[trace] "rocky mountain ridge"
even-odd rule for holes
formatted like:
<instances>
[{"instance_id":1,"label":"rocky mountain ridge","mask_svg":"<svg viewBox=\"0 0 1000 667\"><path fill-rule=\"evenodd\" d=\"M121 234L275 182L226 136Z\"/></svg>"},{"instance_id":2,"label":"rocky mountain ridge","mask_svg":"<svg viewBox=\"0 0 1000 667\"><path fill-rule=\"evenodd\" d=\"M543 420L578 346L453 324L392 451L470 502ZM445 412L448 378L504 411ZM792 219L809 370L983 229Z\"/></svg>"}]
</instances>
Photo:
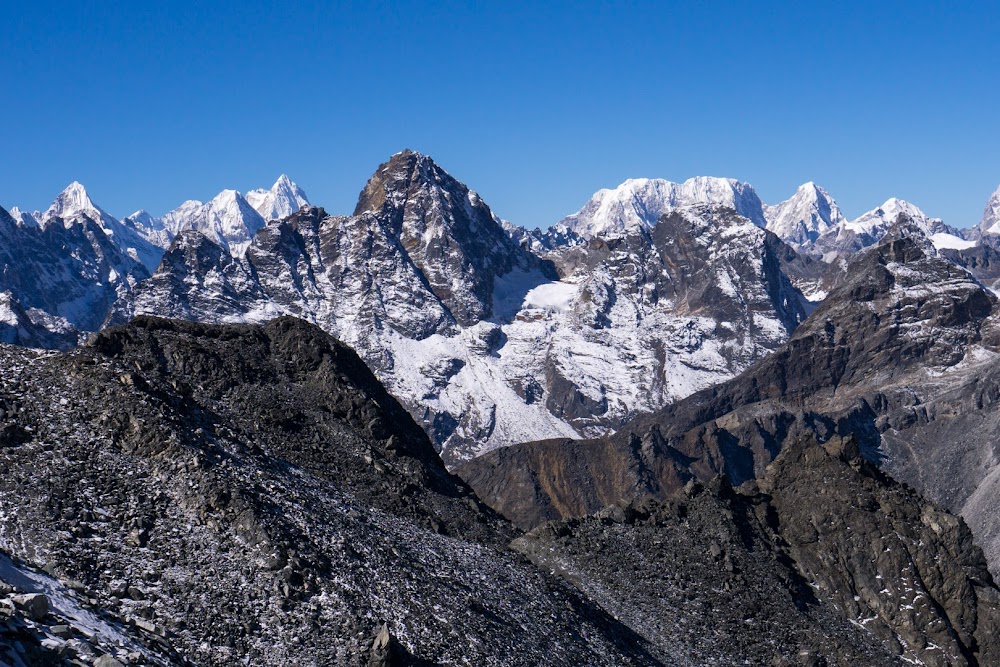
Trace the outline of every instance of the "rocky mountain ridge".
<instances>
[{"instance_id":1,"label":"rocky mountain ridge","mask_svg":"<svg viewBox=\"0 0 1000 667\"><path fill-rule=\"evenodd\" d=\"M406 150L379 167L362 192L353 217L328 216L322 209L308 209L261 229L242 258L231 258L199 239L178 239L155 274L136 295L118 302L109 321L121 323L142 312L214 322L262 322L282 312L313 321L357 348L379 377L426 428L451 464L485 450L537 436L595 435L612 429L637 412L648 411L734 374L782 343L810 306L785 271L810 273L793 252L752 222L721 206L702 206L679 210L660 225L558 248L540 258L510 236L483 201L427 157Z\"/></svg>"},{"instance_id":2,"label":"rocky mountain ridge","mask_svg":"<svg viewBox=\"0 0 1000 667\"><path fill-rule=\"evenodd\" d=\"M614 189L601 189L577 212L565 218L556 225L583 237L603 236L654 226L662 215L674 209L695 205L716 204L728 207L762 227L766 225L762 202L749 184L732 179L709 177L696 177L680 183L659 179L629 179Z\"/></svg>"},{"instance_id":3,"label":"rocky mountain ridge","mask_svg":"<svg viewBox=\"0 0 1000 667\"><path fill-rule=\"evenodd\" d=\"M732 647L746 664L864 664L987 665L996 661L993 634L1000 610L997 590L966 525L860 460L856 443L835 436L821 446L809 437L789 444L758 480L734 490L722 477L703 485L693 480L661 503L645 497L625 505L612 505L590 517L543 524L512 543L539 565L563 574L653 642L667 638L664 650L674 652L675 664L726 665L720 646Z\"/></svg>"},{"instance_id":4,"label":"rocky mountain ridge","mask_svg":"<svg viewBox=\"0 0 1000 667\"><path fill-rule=\"evenodd\" d=\"M479 501L463 482L446 471L427 438L351 350L299 319L277 319L265 327L210 326L140 317L125 328L107 330L73 352L53 354L0 345L5 371L0 383L3 408L0 548L82 592L86 608L128 631L146 663L217 665L367 664L377 629L386 622L393 665L469 661L481 664L660 664L648 644L563 582L541 572L504 547L515 531Z\"/></svg>"},{"instance_id":5,"label":"rocky mountain ridge","mask_svg":"<svg viewBox=\"0 0 1000 667\"><path fill-rule=\"evenodd\" d=\"M647 412L735 375L785 341L797 323L837 282L841 262L827 269L807 256L844 257L885 236L904 215L929 242L969 256L966 265L980 266L968 244L911 205L894 200L853 222L843 221L835 202L819 186L803 186L789 202L765 208L750 186L730 179L694 179L682 184L638 179L594 198L576 217L544 234L528 232L496 218L478 196L423 155L405 151L381 166L364 188L353 216L328 216L319 208L268 223L237 191L227 191L208 204L189 202L160 220L139 211L123 221L153 238L174 240L152 280L121 293L105 322L120 323L141 312L212 322L263 322L279 314L293 314L317 323L354 346L424 426L452 464L497 446L544 437L591 437L611 431L636 414ZM47 336L48 320L33 312L27 303L28 323L11 307L9 339L32 345L70 345L62 329L93 330L100 324L74 322ZM298 209L306 196L285 176L270 189L247 194L268 216ZM755 229L768 225L805 250L799 253ZM731 206L744 211L752 226L729 223ZM569 224L607 230L589 238L571 229ZM199 230L211 243L181 233L183 229ZM669 219L661 231L656 214ZM709 247L709 262L697 256Z\"/></svg>"},{"instance_id":6,"label":"rocky mountain ridge","mask_svg":"<svg viewBox=\"0 0 1000 667\"><path fill-rule=\"evenodd\" d=\"M856 437L866 459L967 520L994 569L1000 561L994 486L995 405L992 397L1000 344L996 296L966 271L926 251L910 238L890 239L854 259L846 274L853 277L836 289L796 331L786 345L739 376L630 423L613 436L601 440L521 445L476 459L460 470L486 501L527 527L547 518L585 514L616 501L644 494L669 495L693 477L704 479L723 473L736 485L757 478L788 442L805 432L823 441L833 435ZM558 477L546 472L554 468L564 470Z\"/></svg>"},{"instance_id":7,"label":"rocky mountain ridge","mask_svg":"<svg viewBox=\"0 0 1000 667\"><path fill-rule=\"evenodd\" d=\"M554 243L550 240L569 233L584 237L619 233L631 227L653 227L662 215L674 209L699 204L720 204L736 210L742 215L773 232L798 251L832 263L879 242L902 215L919 225L937 249L960 249L973 246L974 230L960 230L949 226L939 219L929 217L913 204L894 198L852 220L845 218L836 202L826 190L811 182L801 185L791 198L774 205L763 204L750 184L730 179L698 177L679 184L657 179L629 179L615 189L600 190L576 213L567 217L546 232L516 232L517 236L530 238L529 244L539 250L551 250ZM992 209L988 205L984 220Z\"/></svg>"}]
</instances>

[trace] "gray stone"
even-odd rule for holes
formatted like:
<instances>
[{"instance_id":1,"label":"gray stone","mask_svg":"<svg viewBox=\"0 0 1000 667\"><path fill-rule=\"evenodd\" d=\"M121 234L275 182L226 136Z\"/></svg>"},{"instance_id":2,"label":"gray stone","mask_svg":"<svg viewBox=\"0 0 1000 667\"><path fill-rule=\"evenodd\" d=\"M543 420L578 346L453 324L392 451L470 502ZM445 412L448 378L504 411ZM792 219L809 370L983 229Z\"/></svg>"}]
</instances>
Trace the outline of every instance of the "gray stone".
<instances>
[{"instance_id":1,"label":"gray stone","mask_svg":"<svg viewBox=\"0 0 1000 667\"><path fill-rule=\"evenodd\" d=\"M25 594L15 595L11 598L16 607L24 613L27 617L37 621L42 619L49 613L49 605L48 598L43 594L31 593L33 594Z\"/></svg>"},{"instance_id":2,"label":"gray stone","mask_svg":"<svg viewBox=\"0 0 1000 667\"><path fill-rule=\"evenodd\" d=\"M121 662L109 654L105 654L96 659L93 667L125 667Z\"/></svg>"}]
</instances>

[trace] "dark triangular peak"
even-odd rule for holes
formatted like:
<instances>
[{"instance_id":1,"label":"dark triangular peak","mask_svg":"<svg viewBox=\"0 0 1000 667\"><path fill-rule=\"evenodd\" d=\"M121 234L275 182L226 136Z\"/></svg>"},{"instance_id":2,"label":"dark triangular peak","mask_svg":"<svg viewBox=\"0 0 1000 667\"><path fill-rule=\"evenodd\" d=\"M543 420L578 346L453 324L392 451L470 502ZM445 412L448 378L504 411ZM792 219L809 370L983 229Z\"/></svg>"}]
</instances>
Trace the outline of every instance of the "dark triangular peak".
<instances>
[{"instance_id":1,"label":"dark triangular peak","mask_svg":"<svg viewBox=\"0 0 1000 667\"><path fill-rule=\"evenodd\" d=\"M459 324L470 325L493 314L492 293L495 278L504 275L517 268L529 270L539 265L535 259L508 236L499 220L477 193L451 176L429 157L410 150L404 150L379 167L361 192L354 215L375 214L397 239L413 263L424 275L431 290L450 310Z\"/></svg>"}]
</instances>

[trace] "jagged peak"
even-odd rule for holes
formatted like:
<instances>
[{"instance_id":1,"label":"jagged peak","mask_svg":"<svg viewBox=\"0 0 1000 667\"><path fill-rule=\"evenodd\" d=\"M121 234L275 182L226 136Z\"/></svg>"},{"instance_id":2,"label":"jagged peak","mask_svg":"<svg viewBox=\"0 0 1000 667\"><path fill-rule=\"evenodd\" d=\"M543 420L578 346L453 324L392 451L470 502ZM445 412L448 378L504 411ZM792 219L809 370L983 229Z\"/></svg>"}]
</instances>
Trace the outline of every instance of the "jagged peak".
<instances>
[{"instance_id":1,"label":"jagged peak","mask_svg":"<svg viewBox=\"0 0 1000 667\"><path fill-rule=\"evenodd\" d=\"M376 212L402 204L406 199L406 191L412 188L414 183L452 192L456 196L464 198L469 196L470 190L462 183L455 179L428 156L410 149L406 149L394 154L377 168L366 184L360 195L354 214L360 215L366 212Z\"/></svg>"},{"instance_id":2,"label":"jagged peak","mask_svg":"<svg viewBox=\"0 0 1000 667\"><path fill-rule=\"evenodd\" d=\"M209 203L214 204L218 202L224 202L239 201L244 199L243 195L239 191L232 189L224 189L213 198Z\"/></svg>"},{"instance_id":3,"label":"jagged peak","mask_svg":"<svg viewBox=\"0 0 1000 667\"><path fill-rule=\"evenodd\" d=\"M418 151L409 148L405 148L390 156L390 162L396 159L431 159L430 157Z\"/></svg>"},{"instance_id":4,"label":"jagged peak","mask_svg":"<svg viewBox=\"0 0 1000 667\"><path fill-rule=\"evenodd\" d=\"M251 207L265 220L282 219L290 215L302 207L310 204L304 190L283 172L276 180L270 189L257 188L248 192L243 196Z\"/></svg>"},{"instance_id":5,"label":"jagged peak","mask_svg":"<svg viewBox=\"0 0 1000 667\"><path fill-rule=\"evenodd\" d=\"M995 234L1000 233L1000 187L999 185L987 200L979 226L981 233Z\"/></svg>"},{"instance_id":6,"label":"jagged peak","mask_svg":"<svg viewBox=\"0 0 1000 667\"><path fill-rule=\"evenodd\" d=\"M15 206L10 209L9 214L18 224L34 227L34 226L38 226L41 218L41 214L38 210L33 212L23 211Z\"/></svg>"},{"instance_id":7,"label":"jagged peak","mask_svg":"<svg viewBox=\"0 0 1000 667\"><path fill-rule=\"evenodd\" d=\"M78 181L72 181L56 198L44 214L41 221L42 225L57 217L66 220L71 219L81 214L99 218L107 216L106 212L95 204L84 186Z\"/></svg>"},{"instance_id":8,"label":"jagged peak","mask_svg":"<svg viewBox=\"0 0 1000 667\"><path fill-rule=\"evenodd\" d=\"M828 191L813 181L808 181L797 187L796 194L800 193L817 198L830 198Z\"/></svg>"},{"instance_id":9,"label":"jagged peak","mask_svg":"<svg viewBox=\"0 0 1000 667\"><path fill-rule=\"evenodd\" d=\"M919 218L928 219L928 216L917 206L907 201L893 197L884 202L881 206L866 213L861 216L862 218L871 215L878 215L881 213L885 217L894 219L902 213L912 218Z\"/></svg>"},{"instance_id":10,"label":"jagged peak","mask_svg":"<svg viewBox=\"0 0 1000 667\"><path fill-rule=\"evenodd\" d=\"M126 219L138 222L151 222L156 219L145 209L140 209L127 216L126 215Z\"/></svg>"},{"instance_id":11,"label":"jagged peak","mask_svg":"<svg viewBox=\"0 0 1000 667\"><path fill-rule=\"evenodd\" d=\"M307 205L308 201L304 190L286 174L282 173L276 180L269 190L254 190L253 193L265 193L269 192L275 195L282 196L293 199L301 205Z\"/></svg>"},{"instance_id":12,"label":"jagged peak","mask_svg":"<svg viewBox=\"0 0 1000 667\"><path fill-rule=\"evenodd\" d=\"M800 249L810 246L831 229L847 222L837 203L828 192L813 181L809 181L800 185L790 198L777 204L763 207L767 223L766 228L774 233L787 243Z\"/></svg>"}]
</instances>

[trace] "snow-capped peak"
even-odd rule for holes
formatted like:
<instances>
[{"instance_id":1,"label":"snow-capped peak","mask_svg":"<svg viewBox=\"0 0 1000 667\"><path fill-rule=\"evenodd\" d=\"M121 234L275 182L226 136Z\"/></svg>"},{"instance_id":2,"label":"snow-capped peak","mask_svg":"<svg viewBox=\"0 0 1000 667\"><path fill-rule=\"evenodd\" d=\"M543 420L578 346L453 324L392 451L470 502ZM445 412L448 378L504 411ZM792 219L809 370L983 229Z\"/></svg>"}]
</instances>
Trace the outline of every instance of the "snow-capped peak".
<instances>
[{"instance_id":1,"label":"snow-capped peak","mask_svg":"<svg viewBox=\"0 0 1000 667\"><path fill-rule=\"evenodd\" d=\"M41 221L42 227L55 218L61 218L67 226L71 224L79 215L84 215L98 222L102 222L104 218L111 218L108 214L101 209L93 202L84 186L79 181L74 181L60 193L43 215Z\"/></svg>"},{"instance_id":2,"label":"snow-capped peak","mask_svg":"<svg viewBox=\"0 0 1000 667\"><path fill-rule=\"evenodd\" d=\"M651 228L664 213L679 207L701 204L718 204L732 208L761 227L766 225L761 201L749 184L728 178L708 177L696 177L680 183L659 179L628 179L616 188L599 190L580 211L563 219L559 224L581 236L587 237L618 232L634 227Z\"/></svg>"},{"instance_id":3,"label":"snow-capped peak","mask_svg":"<svg viewBox=\"0 0 1000 667\"><path fill-rule=\"evenodd\" d=\"M785 241L795 246L804 246L814 241L828 229L845 221L844 217L835 201L826 190L810 181L799 187L791 198L776 205L764 207L767 222L767 228Z\"/></svg>"},{"instance_id":4,"label":"snow-capped peak","mask_svg":"<svg viewBox=\"0 0 1000 667\"><path fill-rule=\"evenodd\" d=\"M858 234L878 234L896 222L900 216L905 216L929 233L934 233L932 228L942 225L941 219L930 218L918 207L904 200L896 198L891 198L879 207L865 213L858 218L846 224L846 228Z\"/></svg>"},{"instance_id":5,"label":"snow-capped peak","mask_svg":"<svg viewBox=\"0 0 1000 667\"><path fill-rule=\"evenodd\" d=\"M995 234L1000 234L1000 186L993 193L988 200L979 227L982 233Z\"/></svg>"},{"instance_id":6,"label":"snow-capped peak","mask_svg":"<svg viewBox=\"0 0 1000 667\"><path fill-rule=\"evenodd\" d=\"M32 227L39 226L41 216L40 212L36 211L32 213L27 211L22 211L17 207L13 207L9 212L12 218L19 224L23 226Z\"/></svg>"},{"instance_id":7,"label":"snow-capped peak","mask_svg":"<svg viewBox=\"0 0 1000 667\"><path fill-rule=\"evenodd\" d=\"M135 224L152 229L158 228L162 227L161 221L153 216L143 208L131 214L125 218L126 221L130 221Z\"/></svg>"},{"instance_id":8,"label":"snow-capped peak","mask_svg":"<svg viewBox=\"0 0 1000 667\"><path fill-rule=\"evenodd\" d=\"M306 193L285 174L281 174L269 190L261 189L252 190L246 194L245 199L265 220L282 219L296 212L303 206L309 205Z\"/></svg>"},{"instance_id":9,"label":"snow-capped peak","mask_svg":"<svg viewBox=\"0 0 1000 667\"><path fill-rule=\"evenodd\" d=\"M224 190L207 203L194 200L185 201L181 206L165 215L162 220L163 227L173 236L189 229L195 229L222 246L235 255L243 255L255 233L267 223L262 217L237 190Z\"/></svg>"}]
</instances>

